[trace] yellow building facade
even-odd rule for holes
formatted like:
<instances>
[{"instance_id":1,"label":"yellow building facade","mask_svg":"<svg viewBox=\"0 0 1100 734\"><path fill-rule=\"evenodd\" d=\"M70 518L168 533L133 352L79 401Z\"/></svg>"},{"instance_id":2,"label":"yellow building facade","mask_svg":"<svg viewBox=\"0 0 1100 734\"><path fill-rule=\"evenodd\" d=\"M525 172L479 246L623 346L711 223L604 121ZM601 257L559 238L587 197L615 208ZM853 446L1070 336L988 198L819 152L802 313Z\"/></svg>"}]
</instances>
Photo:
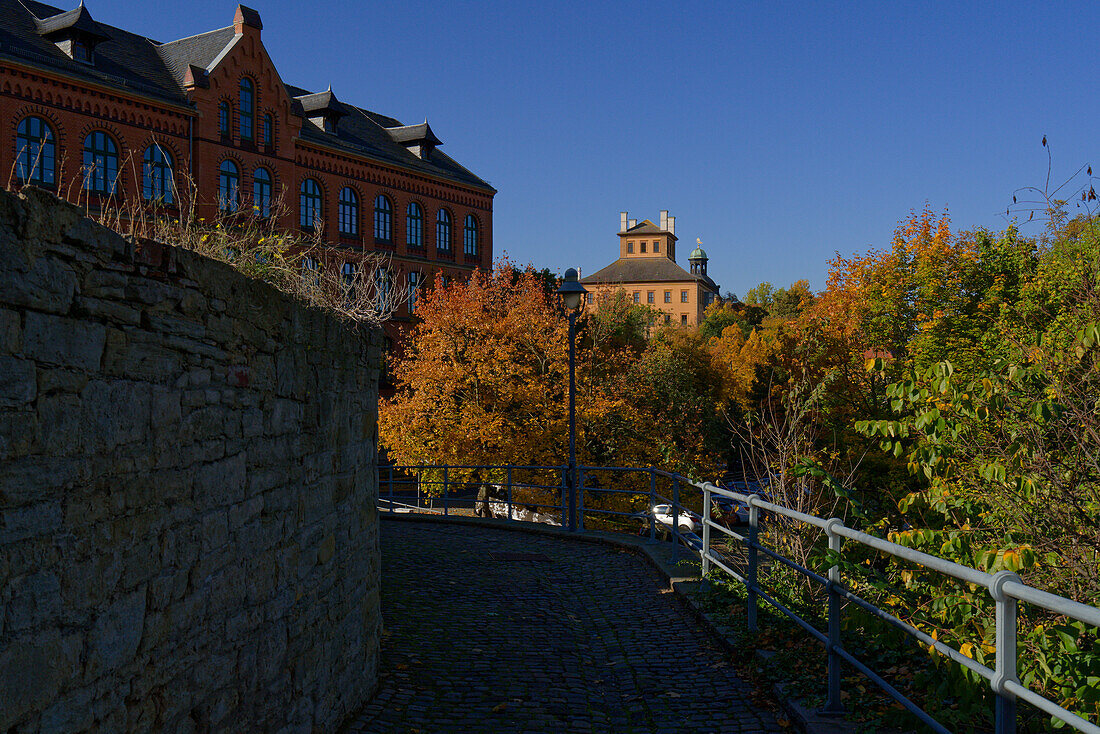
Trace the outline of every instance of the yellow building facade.
<instances>
[{"instance_id":1,"label":"yellow building facade","mask_svg":"<svg viewBox=\"0 0 1100 734\"><path fill-rule=\"evenodd\" d=\"M629 218L628 212L620 212L619 257L615 262L580 280L590 292L589 306L593 307L600 299L612 297L621 290L634 302L663 311L665 324L696 326L702 321L704 309L719 298L719 287L707 274L708 257L700 245L688 255L689 271L676 264L677 238L675 234L675 217L670 217L667 210L660 213L659 225L647 219L640 222Z\"/></svg>"}]
</instances>

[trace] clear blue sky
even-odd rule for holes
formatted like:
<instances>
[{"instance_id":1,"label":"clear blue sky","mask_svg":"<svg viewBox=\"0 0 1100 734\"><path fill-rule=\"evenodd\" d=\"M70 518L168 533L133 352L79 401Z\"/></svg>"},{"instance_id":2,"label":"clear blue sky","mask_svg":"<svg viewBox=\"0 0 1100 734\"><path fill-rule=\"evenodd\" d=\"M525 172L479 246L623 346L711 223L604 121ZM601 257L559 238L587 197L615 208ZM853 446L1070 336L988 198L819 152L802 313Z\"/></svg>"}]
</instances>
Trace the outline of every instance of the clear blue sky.
<instances>
[{"instance_id":1,"label":"clear blue sky","mask_svg":"<svg viewBox=\"0 0 1100 734\"><path fill-rule=\"evenodd\" d=\"M828 257L888 243L896 223L927 200L937 210L947 207L956 228L1000 227L1014 187L1043 183L1048 162L1039 140L1049 136L1056 171L1067 174L1096 157L1100 103L1095 72L1100 4L976 4L646 2L301 2L252 0L265 25L263 40L286 82L315 90L331 85L339 98L412 123L428 118L448 153L495 186L495 250L519 261L560 271L574 264L590 274L616 257L619 211L656 220L660 209L672 210L683 246L700 237L711 258L710 272L723 288L741 294L761 280L783 285L805 276L814 288L823 288ZM230 24L236 5L226 0L181 3L87 0L95 19L165 41Z\"/></svg>"}]
</instances>

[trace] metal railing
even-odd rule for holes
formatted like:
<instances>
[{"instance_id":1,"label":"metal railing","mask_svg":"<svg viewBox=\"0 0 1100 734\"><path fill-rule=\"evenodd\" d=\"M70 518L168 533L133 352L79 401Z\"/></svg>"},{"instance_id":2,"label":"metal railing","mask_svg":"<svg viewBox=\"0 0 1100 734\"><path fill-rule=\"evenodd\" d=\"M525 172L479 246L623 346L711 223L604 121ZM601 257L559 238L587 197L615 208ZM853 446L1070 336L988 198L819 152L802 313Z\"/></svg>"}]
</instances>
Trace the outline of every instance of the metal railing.
<instances>
[{"instance_id":1,"label":"metal railing","mask_svg":"<svg viewBox=\"0 0 1100 734\"><path fill-rule=\"evenodd\" d=\"M996 734L1012 734L1016 729L1018 698L1082 732L1100 734L1100 727L1022 685L1017 675L1017 603L1021 601L1100 628L1100 609L1027 586L1016 574L1005 570L993 575L847 528L839 518L820 518L765 501L760 495L742 493L653 468L603 467L578 466L579 486L570 488L568 466L437 466L381 467L379 494L380 511L429 511L445 515L471 510L512 520L543 521L584 532L586 515L603 530L629 529L632 521L654 542L659 534L698 553L705 579L717 567L745 586L748 598L746 621L749 632L756 631L761 598L825 646L827 657L827 696L823 713L841 713L841 664L853 667L935 732L950 731L845 648L841 637L845 601L912 637L988 681L996 699L994 718ZM842 560L845 539L969 584L987 589L995 606L995 668L990 668L862 598L842 584L839 565L833 565L825 577L759 543L760 510L814 527L824 533L835 560ZM792 569L823 586L827 594L827 630L823 633L766 591L758 582L761 556ZM740 503L748 508L747 534L740 533L712 519L717 499ZM743 568L737 569L715 547L714 532L739 542L746 552ZM626 498L627 506L645 503L646 512L585 506L585 495ZM659 502L671 505L673 522L659 523L653 509ZM681 528L682 515L698 520L701 536ZM492 498L479 492L486 484L498 491ZM616 479L604 486L598 477L607 473ZM454 472L476 475L476 479L457 479ZM569 506L577 507L577 517L569 517Z\"/></svg>"}]
</instances>

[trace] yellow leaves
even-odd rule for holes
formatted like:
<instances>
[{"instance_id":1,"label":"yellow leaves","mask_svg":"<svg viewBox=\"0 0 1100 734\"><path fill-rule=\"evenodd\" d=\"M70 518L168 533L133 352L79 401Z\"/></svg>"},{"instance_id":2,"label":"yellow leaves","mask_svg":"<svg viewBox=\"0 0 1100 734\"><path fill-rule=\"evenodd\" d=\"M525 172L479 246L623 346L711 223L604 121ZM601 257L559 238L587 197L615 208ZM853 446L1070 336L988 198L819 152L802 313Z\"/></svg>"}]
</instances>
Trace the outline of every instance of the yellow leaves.
<instances>
[{"instance_id":1,"label":"yellow leaves","mask_svg":"<svg viewBox=\"0 0 1100 734\"><path fill-rule=\"evenodd\" d=\"M974 647L971 643L966 642L961 645L959 652L965 656L973 659L974 655L973 656Z\"/></svg>"}]
</instances>

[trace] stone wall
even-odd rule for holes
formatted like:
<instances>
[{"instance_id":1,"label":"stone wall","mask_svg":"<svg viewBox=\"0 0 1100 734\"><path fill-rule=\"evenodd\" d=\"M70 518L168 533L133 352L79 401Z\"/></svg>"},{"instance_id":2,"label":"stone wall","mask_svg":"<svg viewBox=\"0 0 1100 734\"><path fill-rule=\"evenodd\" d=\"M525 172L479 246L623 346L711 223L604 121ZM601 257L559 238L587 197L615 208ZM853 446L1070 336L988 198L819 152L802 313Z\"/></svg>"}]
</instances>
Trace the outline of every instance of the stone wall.
<instances>
[{"instance_id":1,"label":"stone wall","mask_svg":"<svg viewBox=\"0 0 1100 734\"><path fill-rule=\"evenodd\" d=\"M359 332L215 261L169 247L133 245L49 195L28 188L20 195L0 191L0 732L120 731L329 731L370 696L376 686L380 627L375 459L378 334Z\"/></svg>"}]
</instances>

